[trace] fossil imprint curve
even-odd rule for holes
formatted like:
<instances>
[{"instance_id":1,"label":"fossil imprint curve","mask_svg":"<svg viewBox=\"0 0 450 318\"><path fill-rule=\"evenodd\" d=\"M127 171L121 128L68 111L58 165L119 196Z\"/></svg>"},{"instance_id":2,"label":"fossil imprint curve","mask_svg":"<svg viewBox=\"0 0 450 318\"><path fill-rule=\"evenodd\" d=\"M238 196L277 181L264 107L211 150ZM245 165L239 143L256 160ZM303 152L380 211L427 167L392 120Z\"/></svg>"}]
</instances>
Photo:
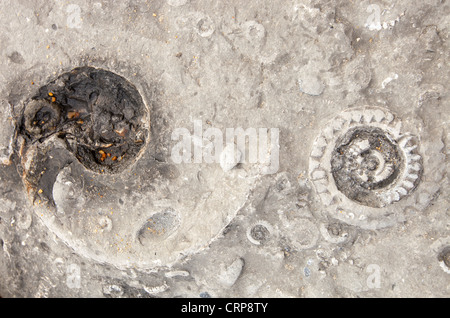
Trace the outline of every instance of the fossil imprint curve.
<instances>
[{"instance_id":1,"label":"fossil imprint curve","mask_svg":"<svg viewBox=\"0 0 450 318\"><path fill-rule=\"evenodd\" d=\"M94 208L70 211L66 211L61 215L58 209L54 214L48 212L45 206L38 206L34 208L47 226L68 245L81 255L99 262L112 264L120 268L134 267L146 269L162 266L170 266L181 258L200 251L219 235L241 207L241 203L245 201L247 188L235 180L230 180L225 177L214 185L218 188L231 188L225 193L218 191L210 193L207 200L198 200L199 206L189 206L179 201L179 197L156 197L154 192L142 192L140 198L135 202L124 199L127 209L110 209L97 204ZM189 182L185 184L169 185L172 190L179 193L181 198L191 194ZM228 206L223 200L224 196L228 197L236 205ZM55 200L57 205L64 206L68 200ZM61 185L54 185L57 190Z\"/></svg>"},{"instance_id":2,"label":"fossil imprint curve","mask_svg":"<svg viewBox=\"0 0 450 318\"><path fill-rule=\"evenodd\" d=\"M402 125L400 120L388 110L383 108L366 106L361 108L352 108L344 111L329 122L315 140L310 154L309 173L311 179L317 193L330 216L350 224L372 229L380 228L393 225L404 217L394 211L404 209L403 205L414 204L408 198L419 185L423 171L422 158L418 151L418 142L416 137L408 133L402 132Z\"/></svg>"},{"instance_id":3,"label":"fossil imprint curve","mask_svg":"<svg viewBox=\"0 0 450 318\"><path fill-rule=\"evenodd\" d=\"M150 130L149 100L139 83L115 82L113 73L101 69L81 68L64 74L41 88L38 95L27 102L20 123L16 149L19 170L37 215L50 230L80 255L102 263L108 263L121 268L133 267L146 269L161 266L169 266L183 257L203 249L222 232L244 203L253 182L242 169L225 174L218 165L205 165L174 164L152 160ZM102 93L103 87L95 87L97 71L101 73L107 93ZM113 96L124 96L124 101L118 101L114 109L106 108ZM141 99L144 106L133 107L132 102ZM135 88L129 93L120 91L128 85ZM90 88L89 92L77 94L77 89ZM164 129L174 129L169 122ZM202 178L197 177L201 171Z\"/></svg>"}]
</instances>

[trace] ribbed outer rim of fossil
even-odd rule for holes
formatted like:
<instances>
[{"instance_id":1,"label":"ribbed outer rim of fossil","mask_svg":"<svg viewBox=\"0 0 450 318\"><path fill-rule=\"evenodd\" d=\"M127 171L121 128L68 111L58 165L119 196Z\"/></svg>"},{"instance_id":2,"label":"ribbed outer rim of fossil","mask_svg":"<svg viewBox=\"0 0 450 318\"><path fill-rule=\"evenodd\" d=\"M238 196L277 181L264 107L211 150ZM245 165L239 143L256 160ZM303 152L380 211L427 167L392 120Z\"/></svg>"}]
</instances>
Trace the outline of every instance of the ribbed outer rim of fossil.
<instances>
[{"instance_id":1,"label":"ribbed outer rim of fossil","mask_svg":"<svg viewBox=\"0 0 450 318\"><path fill-rule=\"evenodd\" d=\"M380 228L393 225L398 217L390 208L391 204L401 204L404 198L411 194L418 185L422 169L422 158L415 150L417 146L411 143L412 135L402 133L400 120L388 110L383 108L366 106L359 108L352 108L344 111L330 121L314 141L310 155L309 168L309 176L321 201L331 216L347 223L360 226L364 228ZM404 161L404 167L397 178L394 185L390 187L379 196L383 203L382 207L377 208L364 205L350 199L337 189L331 171L331 153L335 147L336 140L354 127L375 127L383 130L396 141Z\"/></svg>"},{"instance_id":2,"label":"ribbed outer rim of fossil","mask_svg":"<svg viewBox=\"0 0 450 318\"><path fill-rule=\"evenodd\" d=\"M272 238L275 234L274 229L271 224L264 220L258 220L250 225L247 229L246 234L248 240L253 244L257 245L261 245L261 242L253 237L252 234L252 230L257 226L261 226L265 228L269 234L269 237L266 239L269 239L272 235Z\"/></svg>"}]
</instances>

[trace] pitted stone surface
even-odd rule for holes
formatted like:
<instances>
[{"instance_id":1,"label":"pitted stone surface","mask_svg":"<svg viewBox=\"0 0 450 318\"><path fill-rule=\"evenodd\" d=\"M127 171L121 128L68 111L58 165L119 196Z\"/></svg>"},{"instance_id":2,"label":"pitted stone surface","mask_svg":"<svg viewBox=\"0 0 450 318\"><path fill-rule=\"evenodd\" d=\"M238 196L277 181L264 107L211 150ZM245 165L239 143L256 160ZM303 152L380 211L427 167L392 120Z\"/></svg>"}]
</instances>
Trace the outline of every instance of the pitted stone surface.
<instances>
[{"instance_id":1,"label":"pitted stone surface","mask_svg":"<svg viewBox=\"0 0 450 318\"><path fill-rule=\"evenodd\" d=\"M205 297L449 297L449 209L448 155L449 133L448 93L448 1L433 0L363 1L286 0L224 1L185 0L125 1L70 0L64 1L1 0L0 9L0 297ZM273 172L266 163L237 162L237 157L225 151L221 161L197 163L195 150L211 151L212 140L202 136L187 139L192 147L191 162L174 163L170 154L179 140L172 139L175 129L193 134L200 122L203 133L210 128L226 132L227 128L279 129L279 147L260 155L267 158L279 149L279 167ZM84 83L113 82L98 97L71 92L69 88L91 71L103 74L97 79L86 77ZM124 82L124 98L132 104L122 108L109 105ZM239 149L240 157L249 159L248 149ZM94 111L81 112L87 105L98 105ZM122 150L129 153L119 161ZM77 98L66 101L73 93Z\"/></svg>"}]
</instances>

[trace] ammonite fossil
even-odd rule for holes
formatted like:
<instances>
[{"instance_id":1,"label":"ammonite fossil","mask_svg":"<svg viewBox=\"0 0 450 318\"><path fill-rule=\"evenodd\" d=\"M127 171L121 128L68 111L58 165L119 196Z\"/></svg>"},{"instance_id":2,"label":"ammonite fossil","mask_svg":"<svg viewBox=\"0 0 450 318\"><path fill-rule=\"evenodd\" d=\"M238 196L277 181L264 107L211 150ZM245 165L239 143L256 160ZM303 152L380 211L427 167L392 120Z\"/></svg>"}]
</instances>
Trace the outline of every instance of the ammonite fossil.
<instances>
[{"instance_id":1,"label":"ammonite fossil","mask_svg":"<svg viewBox=\"0 0 450 318\"><path fill-rule=\"evenodd\" d=\"M108 263L118 267L151 268L170 265L178 260L207 246L227 226L244 202L252 183L243 170L223 171L219 165L174 163L170 159L170 138L163 138L182 125L183 118L166 118L164 114L158 113L150 118L150 107L156 103L148 89L148 83L132 83L124 77L107 70L88 66L83 66L62 74L41 87L31 98L23 100L23 108L17 107L16 134L14 144L16 165L37 215L49 229L78 254L103 263ZM155 159L155 149L163 149ZM154 136L150 138L150 127Z\"/></svg>"},{"instance_id":2,"label":"ammonite fossil","mask_svg":"<svg viewBox=\"0 0 450 318\"><path fill-rule=\"evenodd\" d=\"M390 205L401 201L405 197L414 192L421 179L422 171L422 158L419 153L418 140L413 134L402 132L400 120L387 110L375 107L365 107L346 110L330 121L314 142L310 157L310 177L322 201L332 217L369 228L375 228L385 226L389 223L391 213L387 210Z\"/></svg>"}]
</instances>

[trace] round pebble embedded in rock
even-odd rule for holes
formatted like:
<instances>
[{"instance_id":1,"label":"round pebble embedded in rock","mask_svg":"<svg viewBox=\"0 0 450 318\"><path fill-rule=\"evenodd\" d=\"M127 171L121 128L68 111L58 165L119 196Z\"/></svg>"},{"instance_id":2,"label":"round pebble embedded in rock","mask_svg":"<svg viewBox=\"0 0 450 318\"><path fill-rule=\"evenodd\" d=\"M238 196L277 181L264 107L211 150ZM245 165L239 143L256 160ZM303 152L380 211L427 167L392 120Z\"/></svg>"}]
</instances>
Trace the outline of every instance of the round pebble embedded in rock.
<instances>
[{"instance_id":1,"label":"round pebble embedded in rock","mask_svg":"<svg viewBox=\"0 0 450 318\"><path fill-rule=\"evenodd\" d=\"M153 241L163 240L174 232L178 228L179 224L179 218L175 212L171 209L167 209L166 211L156 213L146 220L145 224L142 226L137 235L137 238L140 243L144 245L148 241L152 242Z\"/></svg>"}]
</instances>

